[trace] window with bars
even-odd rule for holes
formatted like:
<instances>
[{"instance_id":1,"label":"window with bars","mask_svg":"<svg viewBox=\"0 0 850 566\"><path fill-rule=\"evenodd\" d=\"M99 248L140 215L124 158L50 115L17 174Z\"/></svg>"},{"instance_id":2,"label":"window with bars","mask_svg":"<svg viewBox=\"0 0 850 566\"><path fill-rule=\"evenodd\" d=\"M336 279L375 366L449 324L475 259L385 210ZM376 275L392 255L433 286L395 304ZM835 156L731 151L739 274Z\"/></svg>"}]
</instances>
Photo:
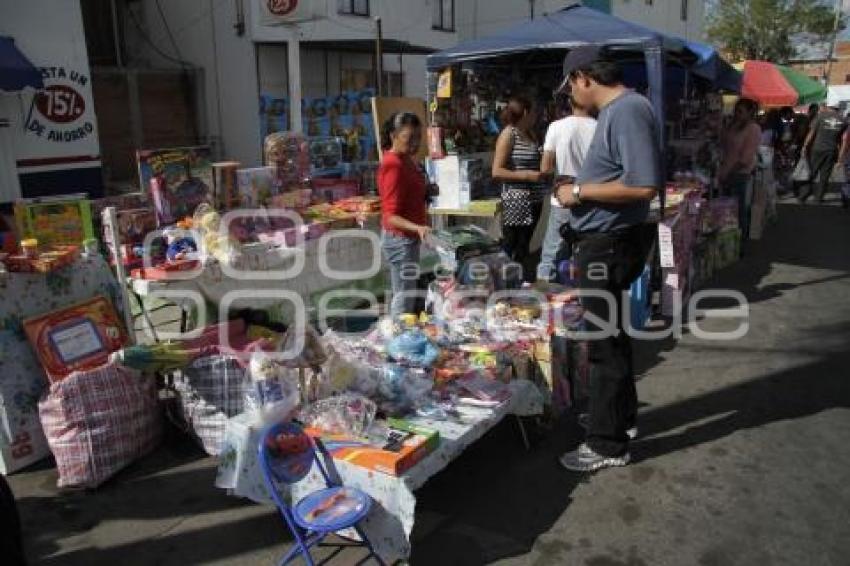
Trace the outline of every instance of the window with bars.
<instances>
[{"instance_id":1,"label":"window with bars","mask_svg":"<svg viewBox=\"0 0 850 566\"><path fill-rule=\"evenodd\" d=\"M370 13L369 0L337 0L337 10L339 14L369 17Z\"/></svg>"},{"instance_id":2,"label":"window with bars","mask_svg":"<svg viewBox=\"0 0 850 566\"><path fill-rule=\"evenodd\" d=\"M432 26L434 30L451 31L455 31L455 4L454 0L433 0L433 17Z\"/></svg>"}]
</instances>

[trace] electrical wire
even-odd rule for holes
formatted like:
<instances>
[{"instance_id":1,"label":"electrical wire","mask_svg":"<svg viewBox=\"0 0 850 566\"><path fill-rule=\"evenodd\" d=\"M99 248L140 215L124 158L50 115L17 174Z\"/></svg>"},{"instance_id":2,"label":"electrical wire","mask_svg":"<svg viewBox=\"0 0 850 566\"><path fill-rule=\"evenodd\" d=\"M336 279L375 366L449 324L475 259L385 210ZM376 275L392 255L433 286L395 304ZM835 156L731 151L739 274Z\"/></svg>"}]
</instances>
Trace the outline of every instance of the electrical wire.
<instances>
[{"instance_id":1,"label":"electrical wire","mask_svg":"<svg viewBox=\"0 0 850 566\"><path fill-rule=\"evenodd\" d=\"M130 20L139 33L142 38L152 49L156 53L161 57L167 60L178 64L184 67L191 64L188 62L174 57L161 50L151 39L147 34L136 17L132 9L129 9L125 11L129 16Z\"/></svg>"},{"instance_id":2,"label":"electrical wire","mask_svg":"<svg viewBox=\"0 0 850 566\"><path fill-rule=\"evenodd\" d=\"M177 60L184 61L181 54L177 43L162 9L160 2L160 0L155 0L156 7L171 43L177 56ZM180 63L185 67L187 63Z\"/></svg>"}]
</instances>

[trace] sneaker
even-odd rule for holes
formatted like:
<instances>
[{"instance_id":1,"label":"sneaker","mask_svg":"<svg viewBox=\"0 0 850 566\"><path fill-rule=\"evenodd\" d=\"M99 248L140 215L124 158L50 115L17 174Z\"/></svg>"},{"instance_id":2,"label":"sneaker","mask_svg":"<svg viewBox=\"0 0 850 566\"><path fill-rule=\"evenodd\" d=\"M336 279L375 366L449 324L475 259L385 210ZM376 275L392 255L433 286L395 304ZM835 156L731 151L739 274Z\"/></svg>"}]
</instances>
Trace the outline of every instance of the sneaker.
<instances>
[{"instance_id":1,"label":"sneaker","mask_svg":"<svg viewBox=\"0 0 850 566\"><path fill-rule=\"evenodd\" d=\"M577 418L578 423L586 432L589 428L589 413L580 413ZM638 434L638 429L636 425L627 429L626 433L630 440L632 440L636 438Z\"/></svg>"},{"instance_id":2,"label":"sneaker","mask_svg":"<svg viewBox=\"0 0 850 566\"><path fill-rule=\"evenodd\" d=\"M559 460L562 466L571 471L582 472L590 472L609 467L621 467L627 465L630 460L630 456L628 452L618 457L608 457L595 453L587 444L583 443L574 451L565 453Z\"/></svg>"}]
</instances>

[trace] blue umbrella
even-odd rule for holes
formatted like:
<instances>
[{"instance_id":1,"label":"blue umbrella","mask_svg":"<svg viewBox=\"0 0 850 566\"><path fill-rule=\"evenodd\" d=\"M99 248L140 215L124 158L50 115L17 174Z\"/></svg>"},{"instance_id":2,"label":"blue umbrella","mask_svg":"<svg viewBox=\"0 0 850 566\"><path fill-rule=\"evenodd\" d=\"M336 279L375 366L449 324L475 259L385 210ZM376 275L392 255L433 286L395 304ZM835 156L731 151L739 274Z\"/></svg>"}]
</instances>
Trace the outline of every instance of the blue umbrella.
<instances>
[{"instance_id":1,"label":"blue umbrella","mask_svg":"<svg viewBox=\"0 0 850 566\"><path fill-rule=\"evenodd\" d=\"M10 93L18 92L28 87L39 89L44 87L41 73L16 47L12 37L0 36L0 90Z\"/></svg>"}]
</instances>

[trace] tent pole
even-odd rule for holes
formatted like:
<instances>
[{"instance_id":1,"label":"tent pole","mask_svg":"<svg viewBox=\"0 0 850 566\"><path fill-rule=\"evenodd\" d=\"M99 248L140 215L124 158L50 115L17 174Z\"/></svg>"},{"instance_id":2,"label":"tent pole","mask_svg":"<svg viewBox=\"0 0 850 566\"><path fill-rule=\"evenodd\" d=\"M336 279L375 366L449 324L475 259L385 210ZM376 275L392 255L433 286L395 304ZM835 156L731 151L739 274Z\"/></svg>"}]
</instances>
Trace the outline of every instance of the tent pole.
<instances>
[{"instance_id":1,"label":"tent pole","mask_svg":"<svg viewBox=\"0 0 850 566\"><path fill-rule=\"evenodd\" d=\"M666 139L664 78L666 62L666 55L660 38L656 37L645 44L645 54L650 101L654 110L658 128L657 133L660 150L660 170L662 174L662 179L666 181ZM661 210L664 211L665 199L665 193L662 189L658 196L661 202Z\"/></svg>"}]
</instances>

